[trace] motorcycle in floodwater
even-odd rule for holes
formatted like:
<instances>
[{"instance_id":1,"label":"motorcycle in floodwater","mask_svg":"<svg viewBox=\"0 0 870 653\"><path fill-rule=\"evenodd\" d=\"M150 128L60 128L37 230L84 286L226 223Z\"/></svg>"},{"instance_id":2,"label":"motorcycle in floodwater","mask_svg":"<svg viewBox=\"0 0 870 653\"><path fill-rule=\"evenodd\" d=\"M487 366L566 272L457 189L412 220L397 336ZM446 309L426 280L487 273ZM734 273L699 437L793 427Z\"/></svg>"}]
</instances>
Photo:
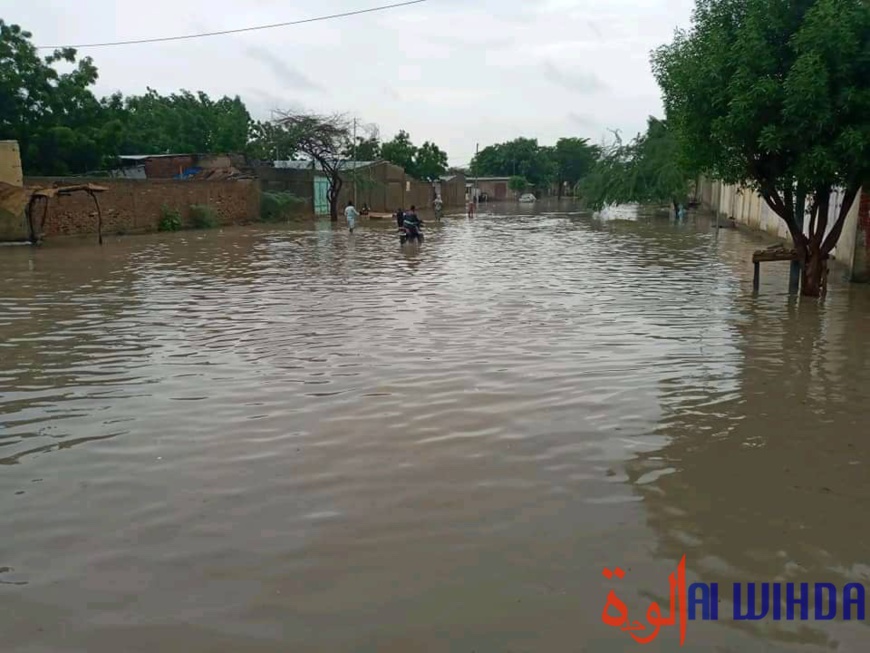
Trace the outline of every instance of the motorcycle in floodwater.
<instances>
[{"instance_id":1,"label":"motorcycle in floodwater","mask_svg":"<svg viewBox=\"0 0 870 653\"><path fill-rule=\"evenodd\" d=\"M410 227L404 226L399 229L399 236L400 244L412 243L423 244L424 238L420 227Z\"/></svg>"}]
</instances>

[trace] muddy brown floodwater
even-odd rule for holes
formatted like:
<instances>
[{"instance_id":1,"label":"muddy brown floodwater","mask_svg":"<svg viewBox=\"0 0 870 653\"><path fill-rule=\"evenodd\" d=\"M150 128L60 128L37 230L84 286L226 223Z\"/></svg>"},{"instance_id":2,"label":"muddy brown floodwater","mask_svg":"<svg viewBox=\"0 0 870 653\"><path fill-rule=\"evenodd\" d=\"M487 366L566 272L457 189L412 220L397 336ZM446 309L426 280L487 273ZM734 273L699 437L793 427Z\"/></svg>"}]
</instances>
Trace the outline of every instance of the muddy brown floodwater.
<instances>
[{"instance_id":1,"label":"muddy brown floodwater","mask_svg":"<svg viewBox=\"0 0 870 653\"><path fill-rule=\"evenodd\" d=\"M689 621L684 648L672 627L644 648L600 619L611 588L640 620L653 599L667 604L667 577L686 554L688 582L870 581L870 439L870 291L835 282L826 303L800 303L786 296L786 267L767 264L759 297L752 297L750 254L760 243L737 231L715 232L703 216L679 225L665 218L625 215L599 219L542 205L524 216L512 205L470 221L457 216L429 226L423 248L400 250L390 223L365 223L353 237L327 223L276 229L254 228L108 239L102 250L89 240L57 240L40 249L0 248L0 648L4 653L233 652L309 652L817 651L866 651L870 633L862 622L734 622L724 601L719 622ZM618 565L627 571L622 581L604 579L601 569Z\"/></svg>"}]
</instances>

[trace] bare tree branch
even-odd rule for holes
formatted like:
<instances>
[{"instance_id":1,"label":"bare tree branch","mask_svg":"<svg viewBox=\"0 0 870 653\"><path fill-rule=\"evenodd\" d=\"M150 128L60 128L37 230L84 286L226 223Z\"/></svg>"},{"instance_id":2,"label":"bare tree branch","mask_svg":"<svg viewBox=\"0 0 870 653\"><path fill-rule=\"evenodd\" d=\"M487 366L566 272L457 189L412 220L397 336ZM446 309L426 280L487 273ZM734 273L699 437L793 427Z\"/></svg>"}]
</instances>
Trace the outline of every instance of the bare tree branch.
<instances>
[{"instance_id":1,"label":"bare tree branch","mask_svg":"<svg viewBox=\"0 0 870 653\"><path fill-rule=\"evenodd\" d=\"M347 167L348 159L342 154L352 148L353 132L353 121L345 114L324 115L305 113L278 111L279 117L274 121L289 131L298 144L298 150L313 159L320 167L329 180L329 189L327 194L330 206L330 217L334 222L338 217L338 198L343 182L341 172Z\"/></svg>"}]
</instances>

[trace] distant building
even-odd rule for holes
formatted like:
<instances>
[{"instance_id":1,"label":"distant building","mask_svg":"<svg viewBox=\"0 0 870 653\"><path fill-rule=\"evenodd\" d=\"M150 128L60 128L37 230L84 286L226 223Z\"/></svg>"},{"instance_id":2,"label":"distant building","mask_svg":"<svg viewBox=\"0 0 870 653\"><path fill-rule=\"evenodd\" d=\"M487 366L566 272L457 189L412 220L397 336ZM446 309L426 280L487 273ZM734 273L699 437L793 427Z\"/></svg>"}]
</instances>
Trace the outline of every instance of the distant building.
<instances>
[{"instance_id":1,"label":"distant building","mask_svg":"<svg viewBox=\"0 0 870 653\"><path fill-rule=\"evenodd\" d=\"M454 173L442 176L439 180L435 182L435 195L441 197L445 206L464 206L466 199L466 178L464 174L460 173Z\"/></svg>"},{"instance_id":2,"label":"distant building","mask_svg":"<svg viewBox=\"0 0 870 653\"><path fill-rule=\"evenodd\" d=\"M476 189L477 196L482 201L495 201L514 200L518 198L518 193L509 189L509 183L510 177L468 177L465 181L469 199L473 197Z\"/></svg>"},{"instance_id":3,"label":"distant building","mask_svg":"<svg viewBox=\"0 0 870 653\"><path fill-rule=\"evenodd\" d=\"M339 206L344 206L348 200L353 200L360 207L366 204L373 213L391 213L398 208L408 208L413 204L419 209L430 209L435 196L440 193L445 206L464 206L465 180L463 175L449 175L433 182L416 180L407 175L402 167L384 160L372 161L359 161L347 160L342 162L341 175L343 182L338 198ZM266 192L289 192L303 199L315 215L325 215L329 213L328 197L329 181L318 163L308 161L276 161L272 164L257 167L255 173L260 181L261 187Z\"/></svg>"}]
</instances>

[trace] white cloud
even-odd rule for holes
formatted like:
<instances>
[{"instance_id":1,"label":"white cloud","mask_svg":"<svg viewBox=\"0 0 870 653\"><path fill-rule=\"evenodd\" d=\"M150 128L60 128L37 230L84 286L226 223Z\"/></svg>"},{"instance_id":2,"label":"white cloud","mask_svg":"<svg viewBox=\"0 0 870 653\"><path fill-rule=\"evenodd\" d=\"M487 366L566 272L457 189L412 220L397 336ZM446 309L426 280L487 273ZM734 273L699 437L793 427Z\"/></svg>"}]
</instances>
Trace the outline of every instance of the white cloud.
<instances>
[{"instance_id":1,"label":"white cloud","mask_svg":"<svg viewBox=\"0 0 870 653\"><path fill-rule=\"evenodd\" d=\"M390 11L285 28L170 43L89 50L100 71L97 93L142 93L148 85L165 93L184 88L215 94L241 95L257 117L268 117L269 109L302 107L321 112L352 112L365 121L378 123L384 135L406 129L415 141L433 140L448 152L452 162L466 163L478 142L483 145L523 135L549 144L564 134L599 138L607 127L620 127L626 135L643 129L648 114L662 114L658 91L649 71L648 54L653 47L671 39L675 26L687 25L693 0L448 0L431 1ZM378 4L375 0L321 0L317 2L198 0L149 0L148 5L107 0L72 3L57 0L4 3L4 19L33 31L36 43L94 42L190 33L288 21L365 8Z\"/></svg>"}]
</instances>

